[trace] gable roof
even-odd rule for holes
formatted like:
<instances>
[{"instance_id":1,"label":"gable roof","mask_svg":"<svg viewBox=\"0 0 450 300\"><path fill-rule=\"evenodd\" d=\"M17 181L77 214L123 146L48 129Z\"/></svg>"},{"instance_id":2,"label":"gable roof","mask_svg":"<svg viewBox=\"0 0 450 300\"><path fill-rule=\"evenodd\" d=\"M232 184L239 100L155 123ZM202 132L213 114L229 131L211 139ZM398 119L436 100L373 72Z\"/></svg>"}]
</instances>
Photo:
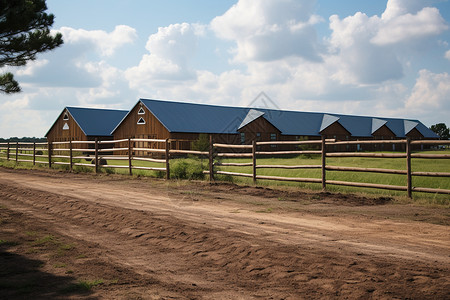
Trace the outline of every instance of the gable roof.
<instances>
[{"instance_id":1,"label":"gable roof","mask_svg":"<svg viewBox=\"0 0 450 300\"><path fill-rule=\"evenodd\" d=\"M123 110L104 109L90 108L70 107L66 107L62 112L46 134L45 136L47 136L61 115L66 112L70 115L80 128L86 136L111 136L111 131L120 123L127 113L129 111Z\"/></svg>"},{"instance_id":2,"label":"gable roof","mask_svg":"<svg viewBox=\"0 0 450 300\"><path fill-rule=\"evenodd\" d=\"M238 107L232 107L159 100L140 99L136 105L142 103L163 125L169 132L225 134L237 134L239 129L260 117L264 118L285 135L320 136L320 132L337 121L355 137L371 137L374 132L385 124L397 137L404 138L409 131L415 128L426 138L437 138L437 135L417 120L410 120L390 118L377 118L365 116L358 116L312 112L290 111L258 108Z\"/></svg>"},{"instance_id":3,"label":"gable roof","mask_svg":"<svg viewBox=\"0 0 450 300\"><path fill-rule=\"evenodd\" d=\"M255 120L264 115L264 112L253 109L250 109L241 124L239 125L238 130L244 127Z\"/></svg>"}]
</instances>

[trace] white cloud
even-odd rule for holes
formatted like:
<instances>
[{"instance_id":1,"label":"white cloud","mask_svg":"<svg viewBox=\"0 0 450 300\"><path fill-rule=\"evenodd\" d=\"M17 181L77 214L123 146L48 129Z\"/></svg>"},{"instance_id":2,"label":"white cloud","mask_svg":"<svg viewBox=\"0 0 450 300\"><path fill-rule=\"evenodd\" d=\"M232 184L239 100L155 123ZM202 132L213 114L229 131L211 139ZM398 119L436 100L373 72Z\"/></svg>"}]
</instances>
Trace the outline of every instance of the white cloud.
<instances>
[{"instance_id":1,"label":"white cloud","mask_svg":"<svg viewBox=\"0 0 450 300\"><path fill-rule=\"evenodd\" d=\"M437 8L425 7L416 14L415 15L407 13L408 14L401 15L387 19L382 18L380 28L375 36L371 40L374 44L381 45L395 44L396 43L419 39L425 37L437 35L448 29L448 27Z\"/></svg>"},{"instance_id":2,"label":"white cloud","mask_svg":"<svg viewBox=\"0 0 450 300\"><path fill-rule=\"evenodd\" d=\"M450 117L448 113L450 110L450 76L447 72L436 74L424 69L420 71L414 87L411 94L405 104L406 109L407 109L414 113L434 113L442 116L447 119L446 122L450 121Z\"/></svg>"},{"instance_id":3,"label":"white cloud","mask_svg":"<svg viewBox=\"0 0 450 300\"><path fill-rule=\"evenodd\" d=\"M333 76L342 83L361 84L376 84L390 80L397 80L403 77L404 67L408 62L404 58L408 52L420 51L421 44L424 40L437 35L448 29L447 25L437 9L423 6L423 1L390 0L382 17L374 16L370 17L360 12L341 20L337 15L330 16L330 27L332 34L329 40L331 55L327 59L337 69Z\"/></svg>"},{"instance_id":4,"label":"white cloud","mask_svg":"<svg viewBox=\"0 0 450 300\"><path fill-rule=\"evenodd\" d=\"M50 52L42 54L38 60L31 62L26 66L17 70L18 81L24 84L31 84L41 87L67 87L90 88L97 87L102 85L102 78L100 73L88 71L88 66L92 60L98 60L102 57L107 58L113 55L118 48L128 43L132 43L137 36L135 29L124 25L119 25L110 33L100 30L89 31L82 29L75 29L67 27L62 27L59 31L63 34L64 44L60 47Z\"/></svg>"},{"instance_id":5,"label":"white cloud","mask_svg":"<svg viewBox=\"0 0 450 300\"><path fill-rule=\"evenodd\" d=\"M449 60L450 60L450 50L448 50L445 54L445 58Z\"/></svg>"},{"instance_id":6,"label":"white cloud","mask_svg":"<svg viewBox=\"0 0 450 300\"><path fill-rule=\"evenodd\" d=\"M242 0L232 6L225 14L212 20L211 27L218 37L236 42L237 47L234 51L234 60L238 62L259 61L269 61L281 59L291 56L301 57L307 60L320 61L321 47L317 40L316 32L313 25L321 21L321 17L311 14L316 1L274 0L263 1Z\"/></svg>"},{"instance_id":7,"label":"white cloud","mask_svg":"<svg viewBox=\"0 0 450 300\"><path fill-rule=\"evenodd\" d=\"M68 27L61 27L58 31L63 34L63 38L66 44L88 45L95 48L102 56L110 56L114 54L115 50L122 46L133 42L137 37L136 31L134 28L124 25L118 25L112 32L108 33L102 30L93 30L75 29Z\"/></svg>"},{"instance_id":8,"label":"white cloud","mask_svg":"<svg viewBox=\"0 0 450 300\"><path fill-rule=\"evenodd\" d=\"M167 27L160 27L157 33L151 35L147 41L146 48L150 53L143 56L138 66L132 67L126 70L126 77L129 81L132 88L137 89L157 83L163 85L168 81L193 80L196 75L190 64L197 51L198 40L204 33L204 26L193 24L184 23L180 24L173 24Z\"/></svg>"}]
</instances>

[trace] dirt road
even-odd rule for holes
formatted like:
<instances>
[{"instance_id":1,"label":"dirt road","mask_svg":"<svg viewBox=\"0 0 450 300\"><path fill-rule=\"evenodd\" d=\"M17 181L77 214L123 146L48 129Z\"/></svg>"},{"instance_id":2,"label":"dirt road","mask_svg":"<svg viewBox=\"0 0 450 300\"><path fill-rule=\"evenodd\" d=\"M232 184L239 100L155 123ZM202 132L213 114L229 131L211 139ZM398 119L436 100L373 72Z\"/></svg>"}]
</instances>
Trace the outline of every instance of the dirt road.
<instances>
[{"instance_id":1,"label":"dirt road","mask_svg":"<svg viewBox=\"0 0 450 300\"><path fill-rule=\"evenodd\" d=\"M241 187L229 184L211 186L206 183L167 182L151 179L22 170L0 169L0 294L8 298L137 299L312 299L450 299L450 215L448 209L419 207L408 205L390 204L388 199L369 199L360 197L307 192L281 191L251 187Z\"/></svg>"}]
</instances>

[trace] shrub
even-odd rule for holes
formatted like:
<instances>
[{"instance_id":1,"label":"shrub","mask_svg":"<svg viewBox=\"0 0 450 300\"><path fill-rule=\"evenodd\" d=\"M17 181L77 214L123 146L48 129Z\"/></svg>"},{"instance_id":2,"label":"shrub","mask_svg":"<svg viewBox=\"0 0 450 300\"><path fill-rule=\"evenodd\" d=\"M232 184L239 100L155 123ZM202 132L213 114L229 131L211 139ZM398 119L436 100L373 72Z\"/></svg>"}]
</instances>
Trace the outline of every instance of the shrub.
<instances>
[{"instance_id":1,"label":"shrub","mask_svg":"<svg viewBox=\"0 0 450 300\"><path fill-rule=\"evenodd\" d=\"M170 170L171 172L171 178L182 179L187 179L191 180L194 179L203 179L204 177L203 170L205 169L202 164L198 159L179 159L172 162Z\"/></svg>"}]
</instances>

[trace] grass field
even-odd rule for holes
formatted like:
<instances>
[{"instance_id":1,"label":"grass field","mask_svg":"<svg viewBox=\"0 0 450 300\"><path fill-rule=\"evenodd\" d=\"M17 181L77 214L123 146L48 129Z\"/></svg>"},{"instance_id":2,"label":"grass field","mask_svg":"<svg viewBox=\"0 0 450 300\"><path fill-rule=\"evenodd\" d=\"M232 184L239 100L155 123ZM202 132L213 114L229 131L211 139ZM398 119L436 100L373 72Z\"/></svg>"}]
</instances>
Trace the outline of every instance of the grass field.
<instances>
[{"instance_id":1,"label":"grass field","mask_svg":"<svg viewBox=\"0 0 450 300\"><path fill-rule=\"evenodd\" d=\"M361 172L326 171L327 180L335 180L351 182L358 182L402 186L406 186L407 182L406 175L384 174ZM401 170L406 170L406 158L366 158L362 157L352 158L343 158L331 157L326 160L327 165L336 166L374 168ZM203 179L202 171L208 169L208 159L189 158L185 159L177 158L170 161L172 178L183 179ZM287 158L263 157L257 159L257 165L321 165L320 155L301 155ZM450 159L432 159L412 158L412 172L450 172ZM321 169L261 169L257 168L257 174L262 175L288 177L315 178L321 178ZM346 193L351 192L363 193L386 196L396 196L405 197L407 192L374 189L327 185L329 191ZM433 177L413 176L413 187L420 187L444 189L450 190L450 179L443 177ZM271 186L280 186L306 188L317 190L321 190L321 184L286 182L280 181L258 180L258 185ZM419 193L413 193L413 197L430 203L450 205L449 195L443 195ZM243 184L252 184L251 178L222 175L216 175L217 179ZM221 166L214 169L225 171L252 174L252 167ZM159 171L138 170L134 169L132 174L138 176L164 177L166 173ZM133 161L133 166L146 167L165 167L164 163L157 163L141 161ZM102 173L128 174L128 169L99 168ZM84 166L74 166L74 172L93 172L95 168ZM251 159L239 159L230 158L221 160L221 162L250 163ZM127 160L108 160L108 165L129 165ZM16 162L0 159L0 165L12 167ZM440 154L449 154L449 151L428 151L414 153ZM32 167L32 163L21 163L16 167ZM54 168L70 169L68 165L54 165ZM37 158L37 161L47 161L46 157ZM90 163L83 160L77 159L73 162ZM53 161L67 161L67 159L59 158ZM5 159L5 154L1 153L0 157ZM38 163L39 166L46 166ZM11 156L12 160L16 156Z\"/></svg>"}]
</instances>

